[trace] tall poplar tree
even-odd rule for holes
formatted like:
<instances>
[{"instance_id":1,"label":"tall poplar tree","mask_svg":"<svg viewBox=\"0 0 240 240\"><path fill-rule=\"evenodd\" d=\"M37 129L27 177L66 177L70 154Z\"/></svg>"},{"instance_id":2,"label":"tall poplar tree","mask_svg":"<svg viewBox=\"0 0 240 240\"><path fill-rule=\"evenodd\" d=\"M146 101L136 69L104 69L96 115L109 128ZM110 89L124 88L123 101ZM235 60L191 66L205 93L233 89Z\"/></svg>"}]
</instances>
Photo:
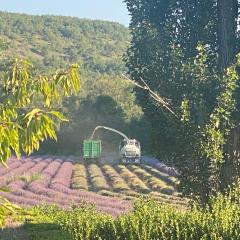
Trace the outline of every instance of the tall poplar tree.
<instances>
[{"instance_id":1,"label":"tall poplar tree","mask_svg":"<svg viewBox=\"0 0 240 240\"><path fill-rule=\"evenodd\" d=\"M154 91L158 93L171 105L178 117L177 118L151 101L147 93L136 88L138 99L142 106L145 113L152 125L152 152L177 166L181 173L182 183L182 189L186 194L195 193L200 195L203 202L215 192L225 187L227 183L232 183L239 174L239 155L236 150L239 141L236 134L232 134L239 124L239 91L236 58L239 48L239 40L237 31L238 7L238 1L215 0L211 1L207 0L198 1L188 0L179 1L161 0L124 0L131 16L130 28L132 35L132 42L126 57L126 62L131 78L137 81L144 79ZM234 171L230 175L226 174L229 164Z\"/></svg>"},{"instance_id":2,"label":"tall poplar tree","mask_svg":"<svg viewBox=\"0 0 240 240\"><path fill-rule=\"evenodd\" d=\"M230 1L222 0L218 0L217 4L218 18L218 30L217 34L218 38L218 43L219 65L220 71L224 72L225 69L235 62L236 55L239 50L238 31L238 26L237 22L239 17L238 14L239 9L237 0L228 0ZM222 176L222 183L223 187L225 187L232 183L236 177L240 174L240 169L239 171L240 163L240 118L239 114L235 114L234 117L235 122L235 126L232 130L230 135L228 138L228 143L225 147L225 160L224 165L221 172ZM238 99L239 92L236 92L236 98ZM239 106L238 104L238 110Z\"/></svg>"}]
</instances>

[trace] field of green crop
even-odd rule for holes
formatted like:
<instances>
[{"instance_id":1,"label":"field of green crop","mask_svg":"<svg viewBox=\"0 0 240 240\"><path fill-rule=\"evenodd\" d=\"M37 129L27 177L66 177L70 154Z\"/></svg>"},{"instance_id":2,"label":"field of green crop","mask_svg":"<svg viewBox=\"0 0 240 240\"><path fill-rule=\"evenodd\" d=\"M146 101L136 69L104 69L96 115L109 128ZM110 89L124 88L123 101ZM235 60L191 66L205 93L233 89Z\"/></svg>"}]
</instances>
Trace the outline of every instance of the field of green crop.
<instances>
[{"instance_id":1,"label":"field of green crop","mask_svg":"<svg viewBox=\"0 0 240 240\"><path fill-rule=\"evenodd\" d=\"M93 206L87 205L67 210L54 206L47 206L36 207L30 210L23 210L21 213L11 217L13 222L22 224L17 232L9 234L10 229L4 229L0 234L0 238L4 240L14 239L23 240L111 240L115 239L122 240L196 240L240 240L240 210L238 192L234 198L219 196L213 199L209 207L201 208L196 206L186 211L178 210L168 205L159 204L159 202L151 199L141 200L137 200L134 205L133 211L114 217L110 215L99 212Z\"/></svg>"},{"instance_id":2,"label":"field of green crop","mask_svg":"<svg viewBox=\"0 0 240 240\"><path fill-rule=\"evenodd\" d=\"M56 209L46 210L49 214L63 229L67 231L74 240L98 239L113 240L111 239L132 240L155 240L159 239L166 240L198 239L205 240L231 240L236 240L240 239L240 206L221 196L212 201L211 208L199 209L195 208L187 211L180 211L152 200L139 201L135 202L134 211L121 215L117 218L112 218L111 216L98 213L92 208L88 207L76 209L67 212Z\"/></svg>"}]
</instances>

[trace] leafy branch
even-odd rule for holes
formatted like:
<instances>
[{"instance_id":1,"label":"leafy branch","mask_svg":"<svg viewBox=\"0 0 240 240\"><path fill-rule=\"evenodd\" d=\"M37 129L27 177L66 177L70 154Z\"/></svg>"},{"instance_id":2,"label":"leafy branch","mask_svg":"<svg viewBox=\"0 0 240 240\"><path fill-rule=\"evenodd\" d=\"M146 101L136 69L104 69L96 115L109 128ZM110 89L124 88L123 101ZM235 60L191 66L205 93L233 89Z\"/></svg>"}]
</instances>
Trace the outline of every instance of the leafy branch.
<instances>
[{"instance_id":1,"label":"leafy branch","mask_svg":"<svg viewBox=\"0 0 240 240\"><path fill-rule=\"evenodd\" d=\"M2 96L0 106L0 134L1 138L0 143L0 162L3 163L10 157L13 151L18 157L23 152L30 154L35 150L39 149L40 143L49 138L57 140L56 132L57 128L57 122L66 121L68 120L59 112L53 109L54 103L58 101L64 96L67 96L77 94L81 87L81 83L78 71L78 65L74 64L64 71L57 71L53 76L32 76L31 72L32 66L30 62L23 60L15 59L5 76L4 82L2 88ZM39 102L39 98L42 108L37 108L33 107L34 103Z\"/></svg>"},{"instance_id":2,"label":"leafy branch","mask_svg":"<svg viewBox=\"0 0 240 240\"><path fill-rule=\"evenodd\" d=\"M172 106L162 97L151 89L147 83L141 77L140 80L142 84L140 84L124 75L123 73L122 75L123 77L132 83L139 88L140 88L148 92L149 92L150 96L158 103L163 107L165 108L172 114L177 118L178 118L177 114L172 110Z\"/></svg>"}]
</instances>

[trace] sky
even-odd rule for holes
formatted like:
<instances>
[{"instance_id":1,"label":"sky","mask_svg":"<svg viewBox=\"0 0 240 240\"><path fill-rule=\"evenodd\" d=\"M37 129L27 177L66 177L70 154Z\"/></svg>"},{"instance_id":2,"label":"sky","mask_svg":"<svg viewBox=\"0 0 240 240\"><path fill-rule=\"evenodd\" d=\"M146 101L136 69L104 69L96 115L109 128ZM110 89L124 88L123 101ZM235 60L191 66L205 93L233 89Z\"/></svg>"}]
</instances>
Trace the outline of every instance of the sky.
<instances>
[{"instance_id":1,"label":"sky","mask_svg":"<svg viewBox=\"0 0 240 240\"><path fill-rule=\"evenodd\" d=\"M128 27L130 19L126 6L121 0L0 0L0 10L3 11L32 14L35 15L46 15L44 14L53 15L74 16L82 18L96 19L112 21L121 23Z\"/></svg>"}]
</instances>

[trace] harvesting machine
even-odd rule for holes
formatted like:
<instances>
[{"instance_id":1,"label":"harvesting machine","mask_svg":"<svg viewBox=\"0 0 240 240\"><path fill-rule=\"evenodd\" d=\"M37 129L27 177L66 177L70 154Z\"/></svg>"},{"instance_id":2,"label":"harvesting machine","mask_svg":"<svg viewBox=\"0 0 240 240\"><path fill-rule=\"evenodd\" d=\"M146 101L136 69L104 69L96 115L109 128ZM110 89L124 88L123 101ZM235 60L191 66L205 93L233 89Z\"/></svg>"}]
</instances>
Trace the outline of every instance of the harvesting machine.
<instances>
[{"instance_id":1,"label":"harvesting machine","mask_svg":"<svg viewBox=\"0 0 240 240\"><path fill-rule=\"evenodd\" d=\"M97 130L102 129L110 131L115 133L123 137L123 139L120 143L119 148L119 152L120 158L123 163L140 163L141 155L141 149L140 142L135 139L129 139L126 135L119 131L115 129L109 127L103 126L97 126L94 130L91 136L90 140L85 140L84 143L83 150L85 159L86 158L96 158L100 157L101 153L101 141L99 140L93 140L94 135Z\"/></svg>"}]
</instances>

